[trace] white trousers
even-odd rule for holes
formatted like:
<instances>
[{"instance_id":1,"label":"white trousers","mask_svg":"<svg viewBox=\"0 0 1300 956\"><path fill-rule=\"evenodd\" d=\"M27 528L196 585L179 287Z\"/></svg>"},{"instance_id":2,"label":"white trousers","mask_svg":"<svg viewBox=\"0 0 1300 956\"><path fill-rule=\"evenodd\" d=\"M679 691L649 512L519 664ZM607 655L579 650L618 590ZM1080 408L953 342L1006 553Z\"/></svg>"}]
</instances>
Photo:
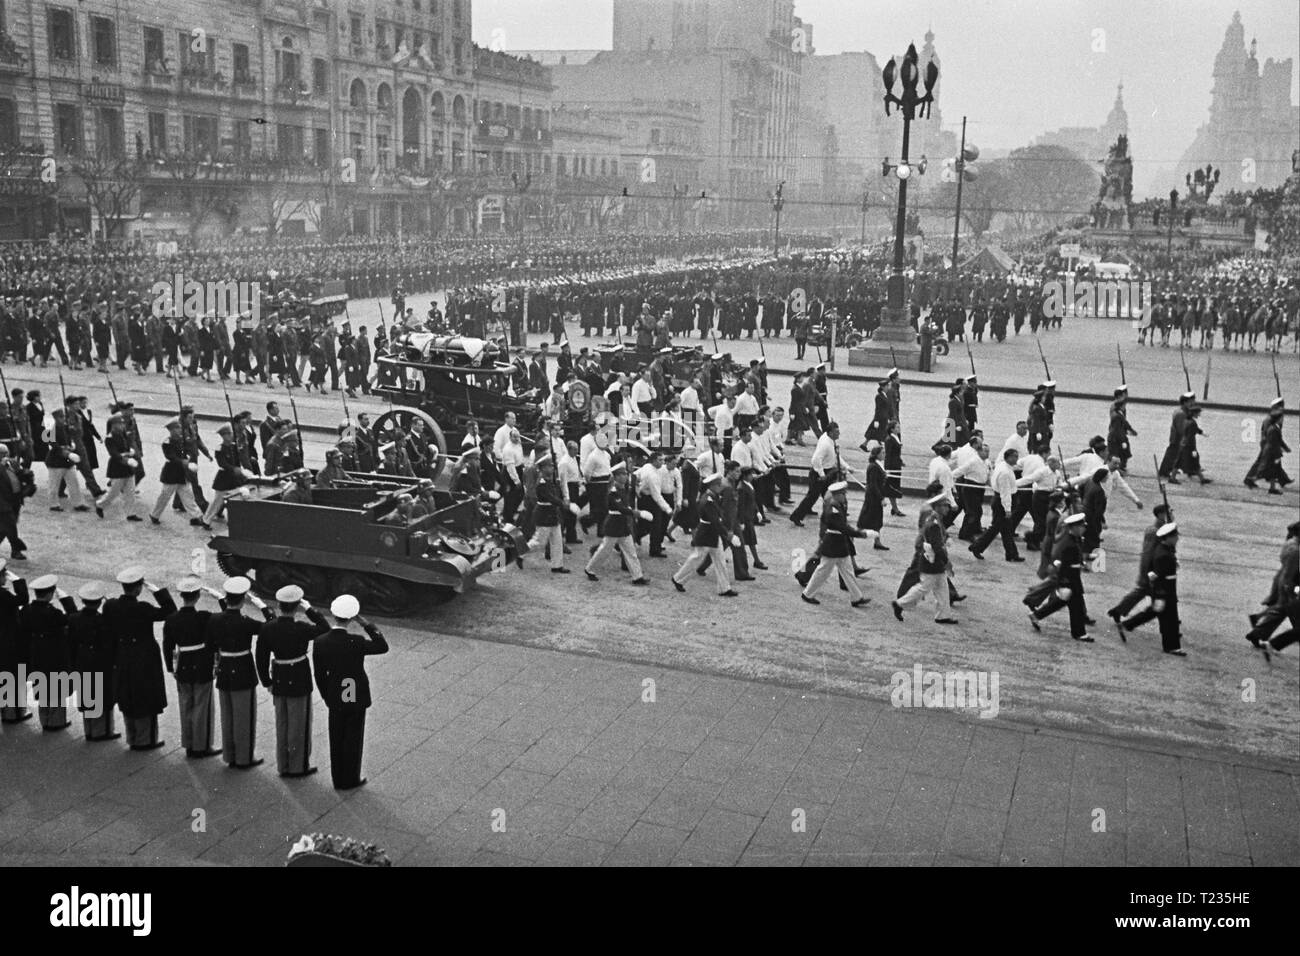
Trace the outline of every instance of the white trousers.
<instances>
[{"instance_id":1,"label":"white trousers","mask_svg":"<svg viewBox=\"0 0 1300 956\"><path fill-rule=\"evenodd\" d=\"M97 507L105 509L119 497L123 499L124 508L127 515L138 515L140 510L138 493L134 476L122 478L114 478L109 480L109 487L107 492L97 503Z\"/></svg>"},{"instance_id":2,"label":"white trousers","mask_svg":"<svg viewBox=\"0 0 1300 956\"><path fill-rule=\"evenodd\" d=\"M721 594L731 589L731 585L726 568L727 550L719 545L711 548L705 547L693 547L684 563L673 576L673 580L680 584L685 584L687 575L699 568L707 558L712 558L712 568L718 593Z\"/></svg>"},{"instance_id":3,"label":"white trousers","mask_svg":"<svg viewBox=\"0 0 1300 956\"><path fill-rule=\"evenodd\" d=\"M203 521L210 524L220 511L230 493L227 491L214 489L212 498L206 513L203 516Z\"/></svg>"},{"instance_id":4,"label":"white trousers","mask_svg":"<svg viewBox=\"0 0 1300 956\"><path fill-rule=\"evenodd\" d=\"M73 508L83 505L82 495L78 479L78 471L74 468L48 468L49 490L52 506L59 506L58 491L61 482L66 481L69 500Z\"/></svg>"},{"instance_id":5,"label":"white trousers","mask_svg":"<svg viewBox=\"0 0 1300 956\"><path fill-rule=\"evenodd\" d=\"M186 514L192 517L203 517L195 502L191 488L188 483L177 485L163 485L151 515L154 518L160 518L167 506L171 503L173 496L178 496Z\"/></svg>"},{"instance_id":6,"label":"white trousers","mask_svg":"<svg viewBox=\"0 0 1300 956\"><path fill-rule=\"evenodd\" d=\"M562 568L564 551L563 534L559 524L552 526L537 526L528 544L530 550L549 547L550 551L550 568Z\"/></svg>"},{"instance_id":7,"label":"white trousers","mask_svg":"<svg viewBox=\"0 0 1300 956\"><path fill-rule=\"evenodd\" d=\"M586 566L587 572L591 573L608 550L616 550L621 553L634 580L643 577L642 570L634 545L630 536L616 538L603 537L596 551L591 557Z\"/></svg>"},{"instance_id":8,"label":"white trousers","mask_svg":"<svg viewBox=\"0 0 1300 956\"><path fill-rule=\"evenodd\" d=\"M935 616L936 620L944 616L948 605L948 580L945 573L930 574L922 573L917 583L897 601L902 608L909 608L919 603L922 598L928 593L934 601L936 608Z\"/></svg>"}]
</instances>

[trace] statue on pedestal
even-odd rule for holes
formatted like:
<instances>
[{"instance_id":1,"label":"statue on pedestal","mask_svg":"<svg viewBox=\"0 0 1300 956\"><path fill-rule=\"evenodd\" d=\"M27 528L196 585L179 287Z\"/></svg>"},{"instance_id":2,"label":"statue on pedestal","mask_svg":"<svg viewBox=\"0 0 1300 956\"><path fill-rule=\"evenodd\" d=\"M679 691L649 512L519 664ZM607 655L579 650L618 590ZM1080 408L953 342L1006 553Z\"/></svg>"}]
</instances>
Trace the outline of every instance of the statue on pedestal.
<instances>
[{"instance_id":1,"label":"statue on pedestal","mask_svg":"<svg viewBox=\"0 0 1300 956\"><path fill-rule=\"evenodd\" d=\"M1128 137L1121 134L1108 152L1108 156L1104 161L1104 168L1098 200L1093 210L1096 227L1102 229L1126 229L1131 227L1131 217L1133 162L1128 153Z\"/></svg>"}]
</instances>

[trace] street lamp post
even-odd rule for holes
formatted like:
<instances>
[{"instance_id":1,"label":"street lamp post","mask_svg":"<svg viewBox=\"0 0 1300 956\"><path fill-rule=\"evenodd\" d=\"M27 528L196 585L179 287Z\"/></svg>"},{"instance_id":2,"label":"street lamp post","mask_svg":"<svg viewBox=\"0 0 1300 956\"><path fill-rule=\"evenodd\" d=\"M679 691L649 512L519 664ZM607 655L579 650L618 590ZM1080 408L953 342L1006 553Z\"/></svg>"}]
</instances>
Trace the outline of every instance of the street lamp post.
<instances>
[{"instance_id":1,"label":"street lamp post","mask_svg":"<svg viewBox=\"0 0 1300 956\"><path fill-rule=\"evenodd\" d=\"M953 244L951 264L955 276L958 269L959 241L963 182L967 179L976 179L976 168L970 165L979 155L979 149L973 145L966 146L966 130L967 118L963 117L961 144L958 155L953 161L953 171L957 184L957 189Z\"/></svg>"},{"instance_id":2,"label":"street lamp post","mask_svg":"<svg viewBox=\"0 0 1300 956\"><path fill-rule=\"evenodd\" d=\"M939 77L939 67L932 61L928 62L922 79L917 50L914 44L910 44L900 66L893 57L882 70L885 110L888 117L892 104L902 116L904 125L901 157L898 164L892 166L886 158L882 168L886 176L892 171L899 182L892 271L887 284L887 301L880 326L873 338L873 349L887 354L891 346L894 355L907 354L910 361L919 365L919 353L907 311L904 269L907 183L914 170L922 172L923 164L913 167L909 160L910 126L914 119L928 117L934 99L933 90ZM894 93L896 79L901 80L901 94ZM917 89L923 82L924 92Z\"/></svg>"},{"instance_id":3,"label":"street lamp post","mask_svg":"<svg viewBox=\"0 0 1300 956\"><path fill-rule=\"evenodd\" d=\"M1176 189L1170 191L1169 200L1169 218L1166 256L1167 260L1171 259L1172 251L1172 242L1179 194Z\"/></svg>"},{"instance_id":4,"label":"street lamp post","mask_svg":"<svg viewBox=\"0 0 1300 956\"><path fill-rule=\"evenodd\" d=\"M870 200L868 191L866 186L864 185L860 208L861 214L860 245L865 247L867 214L870 207Z\"/></svg>"},{"instance_id":5,"label":"street lamp post","mask_svg":"<svg viewBox=\"0 0 1300 956\"><path fill-rule=\"evenodd\" d=\"M777 187L773 196L772 204L775 215L774 242L773 251L774 258L779 255L780 220L782 208L784 204L783 194L784 180Z\"/></svg>"}]
</instances>

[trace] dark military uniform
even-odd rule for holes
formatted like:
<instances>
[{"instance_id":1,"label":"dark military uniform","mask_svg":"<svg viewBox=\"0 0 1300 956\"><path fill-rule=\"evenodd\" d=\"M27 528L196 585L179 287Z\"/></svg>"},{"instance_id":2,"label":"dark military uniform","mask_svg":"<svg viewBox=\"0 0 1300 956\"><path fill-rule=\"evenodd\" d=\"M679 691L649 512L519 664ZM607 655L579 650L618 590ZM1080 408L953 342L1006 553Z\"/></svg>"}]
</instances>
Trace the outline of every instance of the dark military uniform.
<instances>
[{"instance_id":1,"label":"dark military uniform","mask_svg":"<svg viewBox=\"0 0 1300 956\"><path fill-rule=\"evenodd\" d=\"M212 706L216 651L215 644L207 637L207 628L213 613L185 605L166 619L163 631L163 653L167 669L175 679L179 704L182 742L188 756L196 757L212 755L213 717Z\"/></svg>"},{"instance_id":2,"label":"dark military uniform","mask_svg":"<svg viewBox=\"0 0 1300 956\"><path fill-rule=\"evenodd\" d=\"M116 683L114 670L117 653L117 639L105 621L100 606L86 606L68 617L68 636L72 651L74 669L80 674L82 693L89 687L95 687L99 692L96 709L92 710L85 700L79 701L85 736L88 741L101 741L115 739L121 736L115 731Z\"/></svg>"},{"instance_id":3,"label":"dark military uniform","mask_svg":"<svg viewBox=\"0 0 1300 956\"><path fill-rule=\"evenodd\" d=\"M312 675L307 645L329 631L330 627L321 613L312 607L305 612L311 623L296 621L292 615L277 617L263 626L258 637L255 658L257 671L262 684L272 692L275 711L277 736L277 765L280 775L297 776L310 772L312 721Z\"/></svg>"},{"instance_id":4,"label":"dark military uniform","mask_svg":"<svg viewBox=\"0 0 1300 956\"><path fill-rule=\"evenodd\" d=\"M67 634L67 615L76 611L76 605L69 596L62 599L62 609L51 601L34 601L18 612L18 623L28 642L30 671L33 678L43 678L43 692L37 702L41 728L50 731L60 730L69 726L65 692L71 689L64 683L71 671L71 651Z\"/></svg>"},{"instance_id":5,"label":"dark military uniform","mask_svg":"<svg viewBox=\"0 0 1300 956\"><path fill-rule=\"evenodd\" d=\"M26 668L29 654L28 636L18 627L18 613L29 604L29 593L25 579L15 578L12 592L0 585L0 682L19 688L19 667ZM27 719L30 715L25 708L16 703L0 707L0 723L14 723Z\"/></svg>"},{"instance_id":6,"label":"dark military uniform","mask_svg":"<svg viewBox=\"0 0 1300 956\"><path fill-rule=\"evenodd\" d=\"M365 656L388 653L388 645L378 628L366 622L364 638L339 627L332 628L314 642L313 657L316 685L329 711L329 736L332 779L335 789L350 789L364 782L361 775L366 710L371 706L370 688L364 665Z\"/></svg>"},{"instance_id":7,"label":"dark military uniform","mask_svg":"<svg viewBox=\"0 0 1300 956\"><path fill-rule=\"evenodd\" d=\"M223 758L227 764L245 770L261 762L254 757L256 730L256 689L258 681L252 649L254 636L259 634L264 622L242 616L242 607L224 609L209 620L204 637L218 650L219 657L216 675L216 688L220 697Z\"/></svg>"},{"instance_id":8,"label":"dark military uniform","mask_svg":"<svg viewBox=\"0 0 1300 956\"><path fill-rule=\"evenodd\" d=\"M106 601L103 612L104 624L117 642L116 669L118 706L124 717L128 742L133 749L149 749L161 745L158 735L158 715L164 711L167 703L161 652L154 635L154 624L164 620L177 610L174 601L165 588L154 592L157 607L146 604L133 595L125 595Z\"/></svg>"}]
</instances>

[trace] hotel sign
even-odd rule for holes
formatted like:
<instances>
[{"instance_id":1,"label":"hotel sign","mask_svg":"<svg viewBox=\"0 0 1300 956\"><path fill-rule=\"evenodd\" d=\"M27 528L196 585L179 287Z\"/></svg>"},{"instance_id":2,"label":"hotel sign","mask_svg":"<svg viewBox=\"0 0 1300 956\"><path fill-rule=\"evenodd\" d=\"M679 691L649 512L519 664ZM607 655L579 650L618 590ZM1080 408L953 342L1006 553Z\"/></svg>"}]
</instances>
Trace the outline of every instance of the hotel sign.
<instances>
[{"instance_id":1,"label":"hotel sign","mask_svg":"<svg viewBox=\"0 0 1300 956\"><path fill-rule=\"evenodd\" d=\"M82 97L89 100L121 104L125 102L125 92L123 86L117 84L93 82L81 84L81 93Z\"/></svg>"}]
</instances>

